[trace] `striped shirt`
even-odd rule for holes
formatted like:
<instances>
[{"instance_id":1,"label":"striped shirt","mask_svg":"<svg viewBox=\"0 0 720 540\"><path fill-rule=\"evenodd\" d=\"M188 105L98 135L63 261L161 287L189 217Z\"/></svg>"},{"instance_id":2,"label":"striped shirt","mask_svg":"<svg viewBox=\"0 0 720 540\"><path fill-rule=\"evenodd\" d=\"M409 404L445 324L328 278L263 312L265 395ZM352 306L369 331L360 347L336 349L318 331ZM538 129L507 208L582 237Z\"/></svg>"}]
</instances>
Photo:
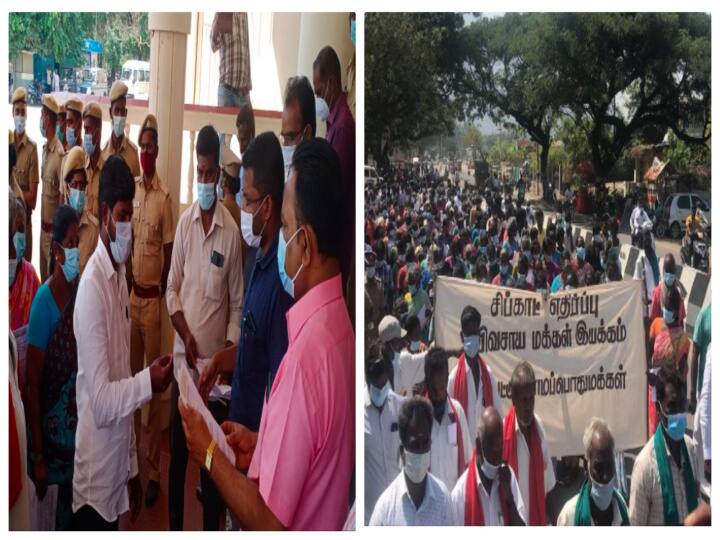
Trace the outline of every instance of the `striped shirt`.
<instances>
[{"instance_id":1,"label":"striped shirt","mask_svg":"<svg viewBox=\"0 0 720 540\"><path fill-rule=\"evenodd\" d=\"M248 20L247 13L237 13L232 13L232 30L228 33L216 33L213 37L211 47L213 52L220 51L219 76L219 81L237 91L244 90L250 91L252 87L250 72L250 58L249 43Z\"/></svg>"}]
</instances>

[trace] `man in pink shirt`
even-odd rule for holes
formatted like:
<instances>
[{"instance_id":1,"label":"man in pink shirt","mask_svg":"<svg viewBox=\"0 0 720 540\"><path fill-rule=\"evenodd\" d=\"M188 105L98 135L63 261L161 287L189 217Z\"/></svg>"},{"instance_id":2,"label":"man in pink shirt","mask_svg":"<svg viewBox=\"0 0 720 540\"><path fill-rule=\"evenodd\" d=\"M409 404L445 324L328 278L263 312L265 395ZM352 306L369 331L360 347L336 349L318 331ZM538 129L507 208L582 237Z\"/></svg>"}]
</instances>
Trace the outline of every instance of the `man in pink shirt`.
<instances>
[{"instance_id":1,"label":"man in pink shirt","mask_svg":"<svg viewBox=\"0 0 720 540\"><path fill-rule=\"evenodd\" d=\"M283 286L296 301L287 314L288 346L263 410L259 433L253 433L241 425L225 421L222 427L236 455L235 467L216 449L207 427L197 411L180 404L189 452L193 459L207 468L225 502L243 529L341 530L350 507L350 487L354 461L354 393L355 339L343 298L339 259L343 239L342 190L337 154L324 139L311 139L300 144L295 151L290 176L284 190L278 253L278 265ZM249 468L247 477L239 471Z\"/></svg>"}]
</instances>

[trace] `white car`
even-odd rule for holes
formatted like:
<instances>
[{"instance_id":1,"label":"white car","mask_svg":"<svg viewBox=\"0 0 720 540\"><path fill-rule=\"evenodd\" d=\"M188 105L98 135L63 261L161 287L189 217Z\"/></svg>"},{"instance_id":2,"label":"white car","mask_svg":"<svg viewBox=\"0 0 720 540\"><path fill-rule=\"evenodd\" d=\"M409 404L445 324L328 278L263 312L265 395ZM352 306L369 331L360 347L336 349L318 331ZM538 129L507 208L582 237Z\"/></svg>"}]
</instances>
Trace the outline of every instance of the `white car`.
<instances>
[{"instance_id":1,"label":"white car","mask_svg":"<svg viewBox=\"0 0 720 540\"><path fill-rule=\"evenodd\" d=\"M150 65L148 61L132 60L128 60L123 64L121 78L128 88L128 97L136 99L148 99L150 80Z\"/></svg>"},{"instance_id":2,"label":"white car","mask_svg":"<svg viewBox=\"0 0 720 540\"><path fill-rule=\"evenodd\" d=\"M369 185L374 186L381 182L382 182L383 178L379 176L374 166L365 165L365 185Z\"/></svg>"},{"instance_id":3,"label":"white car","mask_svg":"<svg viewBox=\"0 0 720 540\"><path fill-rule=\"evenodd\" d=\"M662 216L667 219L667 225L670 236L675 239L679 238L684 233L685 227L685 222L695 204L699 202L699 207L709 224L711 220L710 204L704 199L693 193L685 192L675 194L667 197L661 211Z\"/></svg>"}]
</instances>

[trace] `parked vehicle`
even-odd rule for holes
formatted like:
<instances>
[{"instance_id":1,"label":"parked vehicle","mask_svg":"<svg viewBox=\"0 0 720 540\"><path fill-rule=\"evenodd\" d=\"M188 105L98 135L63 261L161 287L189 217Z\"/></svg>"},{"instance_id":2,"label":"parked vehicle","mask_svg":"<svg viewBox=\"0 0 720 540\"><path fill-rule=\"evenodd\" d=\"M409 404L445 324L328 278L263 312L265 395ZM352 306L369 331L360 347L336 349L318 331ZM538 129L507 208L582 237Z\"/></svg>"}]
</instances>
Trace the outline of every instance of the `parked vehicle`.
<instances>
[{"instance_id":1,"label":"parked vehicle","mask_svg":"<svg viewBox=\"0 0 720 540\"><path fill-rule=\"evenodd\" d=\"M708 271L708 231L704 228L699 228L689 239L686 235L683 239L681 250L681 259L684 264L696 269L706 272Z\"/></svg>"},{"instance_id":2,"label":"parked vehicle","mask_svg":"<svg viewBox=\"0 0 720 540\"><path fill-rule=\"evenodd\" d=\"M365 165L365 185L369 185L374 186L383 181L382 177L378 175L377 171L374 166Z\"/></svg>"},{"instance_id":3,"label":"parked vehicle","mask_svg":"<svg viewBox=\"0 0 720 540\"><path fill-rule=\"evenodd\" d=\"M134 60L128 60L122 65L121 80L128 86L128 98L143 99L148 99L150 75L150 65L148 61Z\"/></svg>"},{"instance_id":4,"label":"parked vehicle","mask_svg":"<svg viewBox=\"0 0 720 540\"><path fill-rule=\"evenodd\" d=\"M710 203L694 193L685 192L671 195L667 197L662 207L660 222L664 222L666 229L663 229L663 235L657 234L663 236L668 233L674 239L679 239L685 231L685 221L690 213L694 204L698 203L705 216L709 223L711 222L710 211Z\"/></svg>"}]
</instances>

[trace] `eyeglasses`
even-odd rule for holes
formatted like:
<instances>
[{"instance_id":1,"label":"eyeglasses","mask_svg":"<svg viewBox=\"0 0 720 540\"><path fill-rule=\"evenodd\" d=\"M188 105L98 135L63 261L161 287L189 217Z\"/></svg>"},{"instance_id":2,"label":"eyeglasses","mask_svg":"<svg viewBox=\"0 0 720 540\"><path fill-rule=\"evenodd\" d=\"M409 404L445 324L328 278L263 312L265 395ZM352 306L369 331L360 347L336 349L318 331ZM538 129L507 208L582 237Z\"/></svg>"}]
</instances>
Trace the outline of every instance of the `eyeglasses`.
<instances>
[{"instance_id":1,"label":"eyeglasses","mask_svg":"<svg viewBox=\"0 0 720 540\"><path fill-rule=\"evenodd\" d=\"M265 195L257 197L258 198L252 199L248 199L244 194L241 196L241 200L242 208L244 209L261 201L265 198Z\"/></svg>"},{"instance_id":2,"label":"eyeglasses","mask_svg":"<svg viewBox=\"0 0 720 540\"><path fill-rule=\"evenodd\" d=\"M280 134L283 141L283 145L287 146L292 144L301 134L303 130L298 130L298 131L283 133Z\"/></svg>"}]
</instances>

